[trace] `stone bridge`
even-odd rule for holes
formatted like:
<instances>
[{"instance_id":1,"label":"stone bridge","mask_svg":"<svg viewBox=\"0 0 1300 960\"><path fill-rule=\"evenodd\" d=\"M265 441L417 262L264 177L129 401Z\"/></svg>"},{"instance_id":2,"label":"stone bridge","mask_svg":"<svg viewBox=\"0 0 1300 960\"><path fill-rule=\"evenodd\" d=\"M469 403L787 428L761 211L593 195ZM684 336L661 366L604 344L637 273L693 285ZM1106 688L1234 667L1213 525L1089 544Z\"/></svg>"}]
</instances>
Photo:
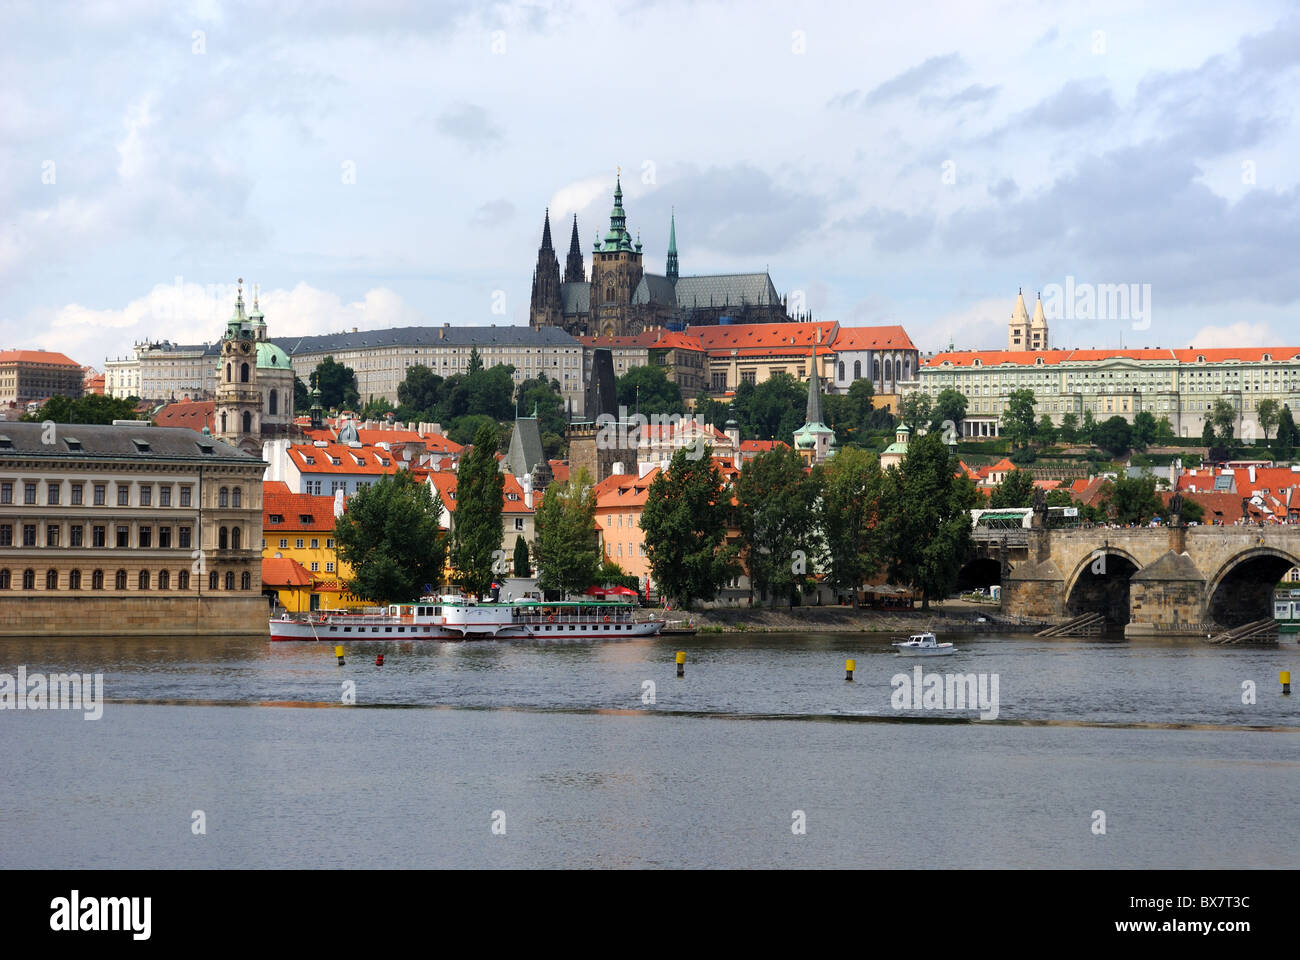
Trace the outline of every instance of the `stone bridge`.
<instances>
[{"instance_id":1,"label":"stone bridge","mask_svg":"<svg viewBox=\"0 0 1300 960\"><path fill-rule=\"evenodd\" d=\"M1032 617L1053 618L1091 612L1102 612L1113 626L1124 625L1127 637L1153 635L1196 635L1272 616L1272 595L1277 584L1291 567L1300 566L1300 525L1208 526L1113 529L1106 528L1028 529L1026 546L999 557L1003 613ZM971 563L990 563L987 553Z\"/></svg>"}]
</instances>

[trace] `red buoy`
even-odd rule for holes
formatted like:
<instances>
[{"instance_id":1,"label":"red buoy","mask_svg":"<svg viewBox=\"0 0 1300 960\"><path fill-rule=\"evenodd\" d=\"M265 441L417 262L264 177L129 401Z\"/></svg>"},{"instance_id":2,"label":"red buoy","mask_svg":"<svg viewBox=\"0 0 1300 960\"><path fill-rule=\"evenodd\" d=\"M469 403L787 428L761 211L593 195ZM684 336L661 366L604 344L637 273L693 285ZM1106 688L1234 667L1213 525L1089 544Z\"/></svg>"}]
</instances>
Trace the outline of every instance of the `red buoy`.
<instances>
[{"instance_id":1,"label":"red buoy","mask_svg":"<svg viewBox=\"0 0 1300 960\"><path fill-rule=\"evenodd\" d=\"M377 666L382 666L384 663L384 658L383 654L378 654L375 662Z\"/></svg>"}]
</instances>

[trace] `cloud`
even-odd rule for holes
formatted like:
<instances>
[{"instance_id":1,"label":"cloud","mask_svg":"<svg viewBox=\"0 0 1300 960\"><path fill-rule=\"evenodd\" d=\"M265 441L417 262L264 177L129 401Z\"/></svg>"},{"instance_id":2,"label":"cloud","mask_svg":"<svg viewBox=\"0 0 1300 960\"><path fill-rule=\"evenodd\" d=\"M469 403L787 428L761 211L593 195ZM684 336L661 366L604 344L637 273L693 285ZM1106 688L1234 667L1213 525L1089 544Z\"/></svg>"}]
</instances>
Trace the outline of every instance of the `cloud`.
<instances>
[{"instance_id":1,"label":"cloud","mask_svg":"<svg viewBox=\"0 0 1300 960\"><path fill-rule=\"evenodd\" d=\"M480 106L465 103L439 115L434 123L441 133L459 141L472 149L482 149L500 142L504 139L503 132L491 120L486 110Z\"/></svg>"},{"instance_id":2,"label":"cloud","mask_svg":"<svg viewBox=\"0 0 1300 960\"><path fill-rule=\"evenodd\" d=\"M943 55L933 56L885 81L864 94L857 90L837 96L831 100L832 105L850 108L875 106L919 94L941 80L964 71L967 65L959 53L953 52Z\"/></svg>"},{"instance_id":3,"label":"cloud","mask_svg":"<svg viewBox=\"0 0 1300 960\"><path fill-rule=\"evenodd\" d=\"M925 243L935 231L935 217L928 213L910 214L904 211L874 207L860 215L833 223L832 227L852 232L861 231L870 235L873 248L879 253L894 254L908 251Z\"/></svg>"},{"instance_id":4,"label":"cloud","mask_svg":"<svg viewBox=\"0 0 1300 960\"><path fill-rule=\"evenodd\" d=\"M473 225L487 227L501 225L513 218L516 212L514 205L506 199L497 199L481 205L476 211L472 220Z\"/></svg>"},{"instance_id":5,"label":"cloud","mask_svg":"<svg viewBox=\"0 0 1300 960\"><path fill-rule=\"evenodd\" d=\"M1214 348L1224 348L1248 346L1277 346L1280 339L1274 333L1270 325L1266 323L1253 323L1246 321L1239 321L1232 324L1202 327L1190 340L1189 344L1199 347Z\"/></svg>"}]
</instances>

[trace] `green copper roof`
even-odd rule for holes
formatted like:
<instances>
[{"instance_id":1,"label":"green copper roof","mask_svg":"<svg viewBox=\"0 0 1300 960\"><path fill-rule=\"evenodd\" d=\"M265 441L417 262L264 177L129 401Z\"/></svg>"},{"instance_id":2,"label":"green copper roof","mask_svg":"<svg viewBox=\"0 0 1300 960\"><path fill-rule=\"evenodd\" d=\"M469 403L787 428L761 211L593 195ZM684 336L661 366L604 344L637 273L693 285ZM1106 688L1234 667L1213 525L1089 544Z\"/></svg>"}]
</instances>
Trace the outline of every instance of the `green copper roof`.
<instances>
[{"instance_id":1,"label":"green copper roof","mask_svg":"<svg viewBox=\"0 0 1300 960\"><path fill-rule=\"evenodd\" d=\"M281 348L268 341L257 342L257 368L262 369L272 369L291 370L292 366L288 356Z\"/></svg>"},{"instance_id":2,"label":"green copper roof","mask_svg":"<svg viewBox=\"0 0 1300 960\"><path fill-rule=\"evenodd\" d=\"M632 238L626 227L626 214L622 205L621 177L616 182L616 190L614 196L614 205L610 217L610 227L603 244L598 247L599 252L609 252L630 251L634 250Z\"/></svg>"}]
</instances>

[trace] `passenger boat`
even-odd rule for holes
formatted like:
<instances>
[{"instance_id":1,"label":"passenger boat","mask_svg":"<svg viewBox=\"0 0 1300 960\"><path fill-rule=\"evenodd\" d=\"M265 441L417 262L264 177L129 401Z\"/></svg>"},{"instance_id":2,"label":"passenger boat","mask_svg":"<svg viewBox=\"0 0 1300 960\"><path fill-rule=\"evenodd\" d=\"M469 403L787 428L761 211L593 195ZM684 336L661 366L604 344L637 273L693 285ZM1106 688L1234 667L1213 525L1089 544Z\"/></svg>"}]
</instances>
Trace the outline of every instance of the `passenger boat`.
<instances>
[{"instance_id":1,"label":"passenger boat","mask_svg":"<svg viewBox=\"0 0 1300 960\"><path fill-rule=\"evenodd\" d=\"M271 641L414 640L452 641L478 639L525 639L562 640L584 638L622 638L656 636L664 626L663 618L636 619L637 606L624 602L585 600L551 602L530 600L507 603L479 603L466 598L428 597L415 602L390 604L384 613L315 612L307 616L285 615L269 621Z\"/></svg>"},{"instance_id":2,"label":"passenger boat","mask_svg":"<svg viewBox=\"0 0 1300 960\"><path fill-rule=\"evenodd\" d=\"M929 632L923 632L912 635L905 640L896 641L892 644L897 648L897 654L901 656L927 656L950 655L957 650L951 642L939 643L935 635Z\"/></svg>"}]
</instances>

